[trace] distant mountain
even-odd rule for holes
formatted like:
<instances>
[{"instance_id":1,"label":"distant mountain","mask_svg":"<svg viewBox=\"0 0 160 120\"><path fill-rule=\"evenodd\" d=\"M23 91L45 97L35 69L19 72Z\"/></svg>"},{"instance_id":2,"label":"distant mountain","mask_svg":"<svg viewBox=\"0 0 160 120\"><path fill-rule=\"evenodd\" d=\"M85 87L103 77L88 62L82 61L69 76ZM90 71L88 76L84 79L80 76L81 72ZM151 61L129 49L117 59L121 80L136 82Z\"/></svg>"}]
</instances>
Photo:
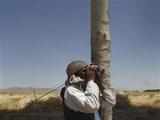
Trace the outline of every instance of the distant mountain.
<instances>
[{"instance_id":1,"label":"distant mountain","mask_svg":"<svg viewBox=\"0 0 160 120\"><path fill-rule=\"evenodd\" d=\"M147 89L149 90L144 90L144 92L160 92L160 89Z\"/></svg>"},{"instance_id":2,"label":"distant mountain","mask_svg":"<svg viewBox=\"0 0 160 120\"><path fill-rule=\"evenodd\" d=\"M21 94L25 94L23 93L28 94L35 92L38 93L44 93L53 89L49 88L40 88L26 87L25 88L21 87L10 87L12 88L0 89L0 93L2 94L5 93L3 94L7 93L12 94L13 93L14 94L16 93Z\"/></svg>"}]
</instances>

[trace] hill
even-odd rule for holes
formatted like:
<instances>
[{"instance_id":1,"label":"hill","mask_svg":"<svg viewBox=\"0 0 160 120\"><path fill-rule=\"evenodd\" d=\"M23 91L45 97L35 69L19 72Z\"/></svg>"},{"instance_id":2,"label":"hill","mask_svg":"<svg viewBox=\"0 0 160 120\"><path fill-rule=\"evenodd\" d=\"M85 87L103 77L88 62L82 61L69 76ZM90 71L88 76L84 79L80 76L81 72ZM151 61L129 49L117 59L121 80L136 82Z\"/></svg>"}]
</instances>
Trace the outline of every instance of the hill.
<instances>
[{"instance_id":1,"label":"hill","mask_svg":"<svg viewBox=\"0 0 160 120\"><path fill-rule=\"evenodd\" d=\"M36 92L38 94L44 93L53 89L49 88L40 88L26 87L10 87L12 88L0 89L0 94L30 94Z\"/></svg>"}]
</instances>

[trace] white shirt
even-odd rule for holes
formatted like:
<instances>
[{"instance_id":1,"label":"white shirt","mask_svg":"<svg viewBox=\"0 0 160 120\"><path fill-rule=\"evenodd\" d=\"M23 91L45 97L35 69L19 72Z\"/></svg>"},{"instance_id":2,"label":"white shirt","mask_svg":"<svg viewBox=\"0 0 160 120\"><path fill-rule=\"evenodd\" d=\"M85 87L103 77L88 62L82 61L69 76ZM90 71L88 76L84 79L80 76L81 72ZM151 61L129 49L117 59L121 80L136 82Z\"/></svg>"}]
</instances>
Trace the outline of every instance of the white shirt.
<instances>
[{"instance_id":1,"label":"white shirt","mask_svg":"<svg viewBox=\"0 0 160 120\"><path fill-rule=\"evenodd\" d=\"M64 95L64 99L65 99L64 101L67 106L71 109L75 111L78 111L86 113L94 113L99 110L100 104L99 95L100 93L99 88L96 83L92 80L90 80L87 84L86 90L84 91L82 91L78 89L73 86L72 85L67 87L65 92Z\"/></svg>"},{"instance_id":2,"label":"white shirt","mask_svg":"<svg viewBox=\"0 0 160 120\"><path fill-rule=\"evenodd\" d=\"M106 106L104 105L109 103L112 107L113 106L116 104L116 91L112 88L107 88L103 90L103 96L104 100L102 102L102 106ZM107 102L107 103L106 104L106 102Z\"/></svg>"}]
</instances>

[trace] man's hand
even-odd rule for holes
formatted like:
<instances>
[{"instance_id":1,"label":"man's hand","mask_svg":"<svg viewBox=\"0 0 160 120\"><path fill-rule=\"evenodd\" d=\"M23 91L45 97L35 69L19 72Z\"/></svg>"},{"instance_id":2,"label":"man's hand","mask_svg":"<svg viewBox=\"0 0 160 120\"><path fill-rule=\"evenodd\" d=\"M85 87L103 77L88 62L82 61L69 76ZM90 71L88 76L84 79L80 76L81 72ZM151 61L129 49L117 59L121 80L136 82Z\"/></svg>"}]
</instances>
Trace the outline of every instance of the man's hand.
<instances>
[{"instance_id":1,"label":"man's hand","mask_svg":"<svg viewBox=\"0 0 160 120\"><path fill-rule=\"evenodd\" d=\"M88 67L86 69L86 79L87 81L92 80L94 80L95 82L96 76L96 70L98 66L96 65L90 64L92 65L88 65Z\"/></svg>"}]
</instances>

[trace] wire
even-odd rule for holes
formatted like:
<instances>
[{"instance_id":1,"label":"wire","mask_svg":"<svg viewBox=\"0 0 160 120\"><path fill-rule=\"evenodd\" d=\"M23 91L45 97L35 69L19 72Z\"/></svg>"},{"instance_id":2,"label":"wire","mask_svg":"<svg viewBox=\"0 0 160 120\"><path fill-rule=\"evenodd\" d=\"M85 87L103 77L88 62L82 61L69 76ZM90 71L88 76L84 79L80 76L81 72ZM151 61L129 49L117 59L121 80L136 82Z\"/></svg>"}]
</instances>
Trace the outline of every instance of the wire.
<instances>
[{"instance_id":1,"label":"wire","mask_svg":"<svg viewBox=\"0 0 160 120\"><path fill-rule=\"evenodd\" d=\"M59 88L65 85L63 84L65 83L60 83L62 84L56 84L56 88L50 90L45 93L36 99L37 100L41 100L42 98L55 91Z\"/></svg>"}]
</instances>

